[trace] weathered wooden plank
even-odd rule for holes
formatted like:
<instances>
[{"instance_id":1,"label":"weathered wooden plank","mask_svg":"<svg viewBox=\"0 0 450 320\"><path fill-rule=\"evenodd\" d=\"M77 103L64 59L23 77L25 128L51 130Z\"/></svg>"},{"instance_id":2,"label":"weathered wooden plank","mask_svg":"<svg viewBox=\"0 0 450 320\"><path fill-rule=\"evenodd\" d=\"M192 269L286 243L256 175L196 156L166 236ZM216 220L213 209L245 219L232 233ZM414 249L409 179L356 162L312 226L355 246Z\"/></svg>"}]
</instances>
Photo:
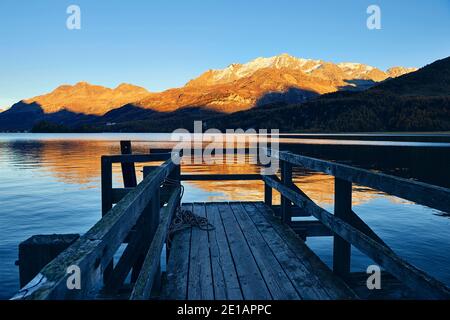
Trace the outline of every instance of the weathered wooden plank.
<instances>
[{"instance_id":1,"label":"weathered wooden plank","mask_svg":"<svg viewBox=\"0 0 450 320\"><path fill-rule=\"evenodd\" d=\"M211 259L209 247L208 234L207 232L198 228L192 228L190 261L189 268L188 293L188 300L214 300L214 292L211 265ZM193 203L193 213L201 217L206 217L206 211L204 203Z\"/></svg>"},{"instance_id":2,"label":"weathered wooden plank","mask_svg":"<svg viewBox=\"0 0 450 320\"><path fill-rule=\"evenodd\" d=\"M322 172L353 183L365 186L411 201L445 212L450 213L450 189L432 185L421 182L406 179L385 174L371 171L342 164L294 154L287 152L280 152L267 150L268 154L274 157L311 170Z\"/></svg>"},{"instance_id":3,"label":"weathered wooden plank","mask_svg":"<svg viewBox=\"0 0 450 320\"><path fill-rule=\"evenodd\" d=\"M268 177L262 177L268 184L282 193L298 206L307 210L315 217L334 232L350 243L377 263L411 288L421 294L425 298L446 299L450 298L450 289L438 281L397 256L388 248L380 244L352 226L333 215L310 200L271 179Z\"/></svg>"},{"instance_id":4,"label":"weathered wooden plank","mask_svg":"<svg viewBox=\"0 0 450 320\"><path fill-rule=\"evenodd\" d=\"M269 247L253 222L248 216L241 203L230 203L230 206L234 214L237 223L240 227L247 242L269 290L272 296L276 300L294 300L301 298L296 290L272 251Z\"/></svg>"},{"instance_id":5,"label":"weathered wooden plank","mask_svg":"<svg viewBox=\"0 0 450 320\"><path fill-rule=\"evenodd\" d=\"M351 220L352 206L352 183L335 177L335 194L334 199L335 203L334 208L334 213L335 217L339 218L348 223L351 224L350 218ZM351 253L351 244L344 240L339 235L335 235L333 241L333 271L340 276L345 276L350 273Z\"/></svg>"},{"instance_id":6,"label":"weathered wooden plank","mask_svg":"<svg viewBox=\"0 0 450 320\"><path fill-rule=\"evenodd\" d=\"M183 181L227 181L240 180L238 181L245 180L261 180L261 175L259 174L183 174L179 177Z\"/></svg>"},{"instance_id":7,"label":"weathered wooden plank","mask_svg":"<svg viewBox=\"0 0 450 320\"><path fill-rule=\"evenodd\" d=\"M169 160L159 167L155 175L143 180L133 191L129 193L96 224L91 229L44 268L40 273L42 279L38 284L33 286L33 290L20 291L18 297L28 299L78 299L88 296L99 288L99 280L98 276L111 261L114 254L134 225L156 190L160 188L161 183L174 168L173 162ZM68 290L65 282L68 276L66 268L72 265L77 265L84 275L90 275L82 278L82 290Z\"/></svg>"},{"instance_id":8,"label":"weathered wooden plank","mask_svg":"<svg viewBox=\"0 0 450 320\"><path fill-rule=\"evenodd\" d=\"M331 299L328 293L324 288L319 280L314 274L315 270L311 270L306 268L303 262L291 249L287 243L267 220L264 216L265 212L261 212L259 208L252 203L244 203L243 205L248 215L253 221L256 227L277 258L279 262L302 299ZM278 231L285 233L287 228L284 224ZM301 250L306 245L302 244L296 247L297 250ZM280 227L282 222L278 221L280 225Z\"/></svg>"},{"instance_id":9,"label":"weathered wooden plank","mask_svg":"<svg viewBox=\"0 0 450 320\"><path fill-rule=\"evenodd\" d=\"M217 206L213 203L206 203L206 212L208 220L215 228L215 229L208 232L210 246L211 258L212 273L214 281L214 292L216 300L242 300L243 298L239 283L235 266L231 254L222 221Z\"/></svg>"},{"instance_id":10,"label":"weathered wooden plank","mask_svg":"<svg viewBox=\"0 0 450 320\"><path fill-rule=\"evenodd\" d=\"M164 287L163 288L163 297L172 300L186 300L188 292L189 261L191 242L191 228L177 232L174 236L171 242L171 246L167 266L167 279ZM181 210L192 210L192 205L183 205Z\"/></svg>"},{"instance_id":11,"label":"weathered wooden plank","mask_svg":"<svg viewBox=\"0 0 450 320\"><path fill-rule=\"evenodd\" d=\"M249 300L270 300L272 298L256 263L254 259L251 251L235 219L230 207L227 203L217 203L230 248L231 253L235 264L238 277L241 287L244 299Z\"/></svg>"},{"instance_id":12,"label":"weathered wooden plank","mask_svg":"<svg viewBox=\"0 0 450 320\"><path fill-rule=\"evenodd\" d=\"M312 282L314 277L326 291L328 295L331 299L355 299L357 298L350 288L340 279L334 275L331 271L311 250L295 233L293 230L282 224L280 220L273 216L270 209L262 203L253 203L253 204L277 233L280 238L287 244L292 251L305 266L306 269L313 270L313 277L309 278Z\"/></svg>"},{"instance_id":13,"label":"weathered wooden plank","mask_svg":"<svg viewBox=\"0 0 450 320\"><path fill-rule=\"evenodd\" d=\"M160 262L162 250L167 238L169 228L173 215L177 208L181 191L180 186L174 190L168 202L167 206L161 208L161 221L159 224L146 256L141 270L139 276L133 289L130 298L132 300L144 300L149 299L152 288L155 282L155 279L158 275L158 269Z\"/></svg>"}]
</instances>

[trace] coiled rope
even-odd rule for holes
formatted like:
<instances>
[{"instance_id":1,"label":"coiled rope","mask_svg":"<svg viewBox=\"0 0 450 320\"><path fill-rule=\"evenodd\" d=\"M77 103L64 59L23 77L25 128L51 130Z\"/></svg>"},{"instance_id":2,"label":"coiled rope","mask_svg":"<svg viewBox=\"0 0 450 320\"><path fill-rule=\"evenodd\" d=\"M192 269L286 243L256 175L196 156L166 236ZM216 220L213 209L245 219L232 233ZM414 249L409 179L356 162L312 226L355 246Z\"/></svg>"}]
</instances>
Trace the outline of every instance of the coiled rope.
<instances>
[{"instance_id":1,"label":"coiled rope","mask_svg":"<svg viewBox=\"0 0 450 320\"><path fill-rule=\"evenodd\" d=\"M176 233L188 229L193 228L197 228L203 231L211 231L215 230L215 226L210 223L207 218L195 214L190 210L183 210L179 206L176 211L170 226L169 229L168 240L169 238L169 246L171 240ZM184 193L184 186L180 185L179 181L169 178L165 178L165 184L172 186L178 186L181 188L180 197L180 203Z\"/></svg>"}]
</instances>

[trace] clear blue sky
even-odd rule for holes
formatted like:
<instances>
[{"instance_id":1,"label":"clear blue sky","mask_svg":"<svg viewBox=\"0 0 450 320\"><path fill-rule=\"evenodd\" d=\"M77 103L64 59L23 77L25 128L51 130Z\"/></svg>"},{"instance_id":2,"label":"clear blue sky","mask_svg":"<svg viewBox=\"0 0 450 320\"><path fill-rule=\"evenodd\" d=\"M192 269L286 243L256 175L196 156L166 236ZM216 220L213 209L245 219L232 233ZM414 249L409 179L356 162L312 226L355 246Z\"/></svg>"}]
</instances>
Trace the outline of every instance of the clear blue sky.
<instances>
[{"instance_id":1,"label":"clear blue sky","mask_svg":"<svg viewBox=\"0 0 450 320\"><path fill-rule=\"evenodd\" d=\"M394 65L420 66L450 55L450 0L348 0L344 1L256 0L130 0L126 1L110 0L36 0L0 0L0 107L4 108L21 99L47 92L64 83L73 84L81 80L112 87L124 82L142 85L153 92L181 85L208 69L222 68L234 62L245 62L260 56L272 56L285 52L298 57L321 59L336 62L362 62L384 69ZM382 30L368 30L366 26L366 9L371 4L378 4L382 11ZM70 31L66 27L66 9L71 3L81 7L81 30Z\"/></svg>"}]
</instances>

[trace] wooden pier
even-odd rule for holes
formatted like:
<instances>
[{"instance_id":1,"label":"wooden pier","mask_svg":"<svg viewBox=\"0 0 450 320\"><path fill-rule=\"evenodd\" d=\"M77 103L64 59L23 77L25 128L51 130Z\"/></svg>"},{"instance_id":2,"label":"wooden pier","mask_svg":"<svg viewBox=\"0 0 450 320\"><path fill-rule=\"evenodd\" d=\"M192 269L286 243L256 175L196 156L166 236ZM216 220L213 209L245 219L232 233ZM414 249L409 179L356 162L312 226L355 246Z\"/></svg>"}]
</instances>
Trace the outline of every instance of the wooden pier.
<instances>
[{"instance_id":1,"label":"wooden pier","mask_svg":"<svg viewBox=\"0 0 450 320\"><path fill-rule=\"evenodd\" d=\"M280 160L281 175L265 176L255 174L227 175L182 174L178 161L181 154L171 154L161 150L147 154L132 154L130 142L122 142L122 155L102 156L102 204L103 218L89 230L48 263L36 276L15 295L13 299L134 299L228 300L311 299L355 299L405 297L396 295L392 290L407 292L408 297L428 299L450 299L450 291L448 287L397 256L352 210L352 184L365 186L445 212L450 212L450 189L443 188L336 163L289 153L267 150L268 155ZM264 180L264 199L256 202L182 203L183 181L197 181L202 180ZM335 208L333 214L314 203L292 180L292 169L294 165L335 176ZM376 293L365 287L366 277L350 272L351 250L352 245L370 258L383 269L383 289ZM329 269L307 245L306 239L314 236L333 236L333 267ZM189 227L176 232L170 232L175 218L182 212L190 212L209 221L210 228ZM79 289L68 289L68 267L76 265L81 271L81 285ZM121 163L125 188L112 188L112 163ZM134 163L163 162L159 165L144 167L144 180L137 185ZM281 193L281 206L272 205L272 190ZM293 217L314 217L313 221L294 221ZM28 267L19 261L20 268Z\"/></svg>"},{"instance_id":2,"label":"wooden pier","mask_svg":"<svg viewBox=\"0 0 450 320\"><path fill-rule=\"evenodd\" d=\"M163 286L163 297L168 299L189 300L217 299L222 300L259 300L276 299L280 300L303 299L348 299L356 297L354 293L328 269L294 232L274 216L274 212L265 203L237 202L229 203L204 203L184 204L182 209L191 210L195 214L206 217L215 228L213 231L204 232L198 229L186 230L175 235L168 263L167 281Z\"/></svg>"}]
</instances>

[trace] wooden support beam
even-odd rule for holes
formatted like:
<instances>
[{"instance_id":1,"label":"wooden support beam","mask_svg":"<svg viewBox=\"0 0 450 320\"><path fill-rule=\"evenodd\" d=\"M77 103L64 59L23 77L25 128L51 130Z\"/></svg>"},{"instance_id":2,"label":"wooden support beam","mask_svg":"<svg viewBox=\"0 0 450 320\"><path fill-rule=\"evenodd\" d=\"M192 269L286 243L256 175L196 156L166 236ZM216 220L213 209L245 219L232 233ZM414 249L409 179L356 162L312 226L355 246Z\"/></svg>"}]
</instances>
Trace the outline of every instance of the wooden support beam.
<instances>
[{"instance_id":1,"label":"wooden support beam","mask_svg":"<svg viewBox=\"0 0 450 320\"><path fill-rule=\"evenodd\" d=\"M140 163L156 161L165 161L171 158L171 154L165 153L161 153L163 154L157 153L159 154L139 154L117 155L112 155L102 156L108 159L111 163L125 163L129 162Z\"/></svg>"},{"instance_id":2,"label":"wooden support beam","mask_svg":"<svg viewBox=\"0 0 450 320\"><path fill-rule=\"evenodd\" d=\"M154 193L152 200L149 204L143 211L142 215L147 216L146 221L143 232L142 239L142 249L138 253L138 257L136 262L133 266L131 277L131 282L135 283L138 277L145 259L145 255L148 249L153 238L160 221L160 189L156 189Z\"/></svg>"},{"instance_id":3,"label":"wooden support beam","mask_svg":"<svg viewBox=\"0 0 450 320\"><path fill-rule=\"evenodd\" d=\"M149 150L150 154L156 154L161 153L159 154L165 153L169 153L169 155L172 151L172 149L168 148L150 148Z\"/></svg>"},{"instance_id":4,"label":"wooden support beam","mask_svg":"<svg viewBox=\"0 0 450 320\"><path fill-rule=\"evenodd\" d=\"M174 192L177 188L181 188L181 165L179 164L175 166L175 167L171 174L169 176L172 182L172 186L171 187L168 191L169 196L173 190ZM176 205L177 205L177 207L181 206L181 196L180 196ZM165 203L169 203L167 202L170 201L170 197L166 197L165 200L166 200ZM180 157L181 155L183 153L180 153Z\"/></svg>"},{"instance_id":5,"label":"wooden support beam","mask_svg":"<svg viewBox=\"0 0 450 320\"><path fill-rule=\"evenodd\" d=\"M101 161L101 187L102 209L102 217L111 209L113 204L112 193L112 164L110 160L106 156L102 156Z\"/></svg>"},{"instance_id":6,"label":"wooden support beam","mask_svg":"<svg viewBox=\"0 0 450 320\"><path fill-rule=\"evenodd\" d=\"M247 180L261 180L261 175L259 174L182 174L180 177L181 181L227 181L240 180L238 181Z\"/></svg>"},{"instance_id":7,"label":"wooden support beam","mask_svg":"<svg viewBox=\"0 0 450 320\"><path fill-rule=\"evenodd\" d=\"M351 225L359 230L377 242L386 247L389 248L389 246L369 227L353 210L349 213L349 217L348 221ZM294 205L292 208L292 217L304 217L311 216L311 214L301 209ZM291 189L295 192L312 201L307 194L304 193L299 187L292 183ZM280 183L282 182L275 176L271 177ZM278 210L277 206L274 206L273 208L274 212Z\"/></svg>"},{"instance_id":8,"label":"wooden support beam","mask_svg":"<svg viewBox=\"0 0 450 320\"><path fill-rule=\"evenodd\" d=\"M134 162L122 162L121 165L122 172L123 182L125 188L136 188L137 182ZM114 266L112 260L105 268L103 275L103 281L106 286L113 276L113 272ZM132 150L131 141L120 141L121 153L123 155L132 155ZM115 203L114 200L114 194L112 188L112 183L111 185L111 189L109 193L111 200L111 204ZM107 169L111 171L111 178L112 176L112 167ZM103 169L102 172L103 175Z\"/></svg>"},{"instance_id":9,"label":"wooden support beam","mask_svg":"<svg viewBox=\"0 0 450 320\"><path fill-rule=\"evenodd\" d=\"M372 230L356 213L352 210L349 214L349 223L354 227L372 239L385 247L390 249L390 247Z\"/></svg>"},{"instance_id":10,"label":"wooden support beam","mask_svg":"<svg viewBox=\"0 0 450 320\"><path fill-rule=\"evenodd\" d=\"M284 223L290 224L292 219L292 204L290 200L282 194L281 195L281 218ZM290 188L293 185L292 180L292 165L289 163L285 161L281 161L281 183L286 186Z\"/></svg>"},{"instance_id":11,"label":"wooden support beam","mask_svg":"<svg viewBox=\"0 0 450 320\"><path fill-rule=\"evenodd\" d=\"M345 222L351 224L352 202L352 183L338 178L335 178L335 197L334 213L335 217L342 219ZM340 276L346 276L350 273L351 253L351 246L352 245L335 233L333 241L333 271Z\"/></svg>"},{"instance_id":12,"label":"wooden support beam","mask_svg":"<svg viewBox=\"0 0 450 320\"><path fill-rule=\"evenodd\" d=\"M122 162L121 164L123 180L125 189L126 188L132 188L136 187L137 183L136 173L135 168L135 166L134 162ZM131 142L129 141L120 141L121 151L122 154L125 155L132 154L132 149Z\"/></svg>"},{"instance_id":13,"label":"wooden support beam","mask_svg":"<svg viewBox=\"0 0 450 320\"><path fill-rule=\"evenodd\" d=\"M307 217L311 216L311 214L302 209L294 205L291 206L291 217ZM288 187L295 192L300 194L308 199L310 199L302 190L293 183L291 183ZM273 205L272 208L275 213L277 216L281 216L281 205ZM282 184L281 180L278 177L274 175L269 177L278 183ZM266 181L264 185L267 185Z\"/></svg>"},{"instance_id":14,"label":"wooden support beam","mask_svg":"<svg viewBox=\"0 0 450 320\"><path fill-rule=\"evenodd\" d=\"M146 246L150 245L146 241L146 234L149 232L151 219L149 214L150 210L144 210L144 211L139 218L133 231L128 234L128 244L111 273L104 286L103 293L108 295L115 294L122 288L123 283L133 266L139 267L138 261L143 252L145 255ZM153 204L154 199L152 199L148 206L151 208Z\"/></svg>"},{"instance_id":15,"label":"wooden support beam","mask_svg":"<svg viewBox=\"0 0 450 320\"><path fill-rule=\"evenodd\" d=\"M332 231L350 243L359 250L373 260L380 266L397 278L423 298L430 299L450 299L450 289L440 282L397 256L392 250L380 244L365 234L341 219L335 216L305 197L295 192L267 176L262 177L272 188L276 189L287 197L295 204L301 208L310 212L316 218Z\"/></svg>"},{"instance_id":16,"label":"wooden support beam","mask_svg":"<svg viewBox=\"0 0 450 320\"><path fill-rule=\"evenodd\" d=\"M267 206L272 207L273 203L273 201L272 188L266 183L264 183L264 201Z\"/></svg>"},{"instance_id":17,"label":"wooden support beam","mask_svg":"<svg viewBox=\"0 0 450 320\"><path fill-rule=\"evenodd\" d=\"M174 190L167 205L161 209L161 213L160 215L161 219L145 258L141 271L137 279L130 297L131 300L145 300L149 298L155 283L157 283L159 275L159 267L163 246L166 241L170 224L174 213L178 206L181 189L180 186Z\"/></svg>"}]
</instances>

